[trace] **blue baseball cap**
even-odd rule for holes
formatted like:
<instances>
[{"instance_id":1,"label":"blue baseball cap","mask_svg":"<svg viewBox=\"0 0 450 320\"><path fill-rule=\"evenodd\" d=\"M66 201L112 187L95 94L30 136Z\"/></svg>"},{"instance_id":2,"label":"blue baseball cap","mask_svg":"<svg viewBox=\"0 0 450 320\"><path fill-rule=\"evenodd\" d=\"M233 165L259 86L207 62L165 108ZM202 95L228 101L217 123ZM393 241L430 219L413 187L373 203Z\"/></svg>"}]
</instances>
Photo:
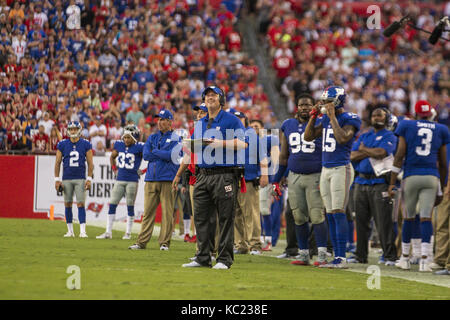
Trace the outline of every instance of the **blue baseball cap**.
<instances>
[{"instance_id":1,"label":"blue baseball cap","mask_svg":"<svg viewBox=\"0 0 450 320\"><path fill-rule=\"evenodd\" d=\"M171 112L170 111L166 109L162 109L156 116L155 114L155 117L159 117L163 119L166 119L173 120L173 116Z\"/></svg>"},{"instance_id":2,"label":"blue baseball cap","mask_svg":"<svg viewBox=\"0 0 450 320\"><path fill-rule=\"evenodd\" d=\"M203 103L198 106L194 106L193 109L194 110L196 111L201 110L205 112L208 112L208 110L205 104L206 103Z\"/></svg>"}]
</instances>

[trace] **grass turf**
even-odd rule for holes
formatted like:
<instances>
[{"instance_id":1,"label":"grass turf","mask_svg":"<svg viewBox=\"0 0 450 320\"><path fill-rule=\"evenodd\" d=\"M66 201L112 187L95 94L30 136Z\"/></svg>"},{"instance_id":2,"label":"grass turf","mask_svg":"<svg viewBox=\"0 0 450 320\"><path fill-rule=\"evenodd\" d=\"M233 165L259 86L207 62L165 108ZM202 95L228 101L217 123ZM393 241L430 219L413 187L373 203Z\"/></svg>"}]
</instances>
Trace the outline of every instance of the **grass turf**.
<instances>
[{"instance_id":1,"label":"grass turf","mask_svg":"<svg viewBox=\"0 0 450 320\"><path fill-rule=\"evenodd\" d=\"M301 267L290 265L288 261L262 256L236 255L234 264L230 270L217 270L206 268L181 268L182 263L189 262L188 258L194 255L195 245L173 240L169 251L160 251L154 236L145 250L133 251L126 248L134 242L120 239L123 233L114 231L112 240L98 240L94 238L105 229L87 226L88 239L61 237L67 230L63 221L4 219L0 221L0 299L145 299L186 300L253 300L278 299L287 300L296 299L450 299L450 289L442 287L387 277L381 277L381 290L369 290L366 285L369 275L337 270L320 269L312 267ZM78 265L81 271L81 290L67 290L66 285L67 278L72 275L65 272L70 265ZM75 224L76 235L80 228Z\"/></svg>"}]
</instances>

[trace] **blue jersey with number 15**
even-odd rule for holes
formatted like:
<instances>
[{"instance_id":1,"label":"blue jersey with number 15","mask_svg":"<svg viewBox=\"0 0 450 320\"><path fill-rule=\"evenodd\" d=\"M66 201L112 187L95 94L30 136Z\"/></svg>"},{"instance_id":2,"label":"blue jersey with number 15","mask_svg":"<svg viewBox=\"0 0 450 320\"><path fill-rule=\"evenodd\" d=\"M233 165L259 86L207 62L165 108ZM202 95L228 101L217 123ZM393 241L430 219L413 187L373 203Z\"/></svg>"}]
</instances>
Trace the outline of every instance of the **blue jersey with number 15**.
<instances>
[{"instance_id":1,"label":"blue jersey with number 15","mask_svg":"<svg viewBox=\"0 0 450 320\"><path fill-rule=\"evenodd\" d=\"M400 122L394 134L405 138L406 144L406 152L404 166L404 178L413 175L433 175L439 177L439 174L437 166L438 154L440 147L450 142L449 131L447 127L443 125L425 120L405 120Z\"/></svg>"},{"instance_id":2,"label":"blue jersey with number 15","mask_svg":"<svg viewBox=\"0 0 450 320\"><path fill-rule=\"evenodd\" d=\"M84 139L79 139L75 144L69 139L64 139L57 144L57 149L62 153L63 167L63 175L62 180L86 179L86 153L93 148L90 142Z\"/></svg>"},{"instance_id":3,"label":"blue jersey with number 15","mask_svg":"<svg viewBox=\"0 0 450 320\"><path fill-rule=\"evenodd\" d=\"M355 141L355 137L361 126L361 119L354 113L345 112L335 116L341 128L348 125L355 127L355 134L346 144L340 144L336 141L329 117L326 115L323 116L322 124L323 128L322 145L322 166L329 168L341 166L350 163L350 155L353 143Z\"/></svg>"},{"instance_id":4,"label":"blue jersey with number 15","mask_svg":"<svg viewBox=\"0 0 450 320\"><path fill-rule=\"evenodd\" d=\"M114 144L114 148L118 153L116 160L118 170L117 179L119 181L132 181L136 182L140 179L137 171L140 167L143 156L143 149L144 145L142 142L138 142L128 147L127 147L123 141L116 141Z\"/></svg>"}]
</instances>

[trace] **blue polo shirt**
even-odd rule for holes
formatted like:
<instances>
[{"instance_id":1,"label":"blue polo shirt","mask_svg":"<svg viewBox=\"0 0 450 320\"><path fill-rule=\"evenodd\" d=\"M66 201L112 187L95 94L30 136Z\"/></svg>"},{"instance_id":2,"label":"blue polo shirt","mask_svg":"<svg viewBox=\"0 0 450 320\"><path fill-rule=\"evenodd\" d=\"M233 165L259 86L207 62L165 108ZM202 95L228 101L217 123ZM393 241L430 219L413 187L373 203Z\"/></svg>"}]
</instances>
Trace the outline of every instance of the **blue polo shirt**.
<instances>
[{"instance_id":1,"label":"blue polo shirt","mask_svg":"<svg viewBox=\"0 0 450 320\"><path fill-rule=\"evenodd\" d=\"M214 138L222 140L233 140L237 138L243 141L248 141L245 136L245 128L239 118L229 112L225 112L222 108L214 119L210 123L209 114L196 122L191 139L201 139ZM235 150L223 148L212 149L211 147L205 146L201 146L201 153L199 148L195 148L194 151L198 160L197 165L201 168L225 167L242 166L246 163L241 159L245 159L245 149L241 150ZM238 162L238 153L240 154Z\"/></svg>"},{"instance_id":2,"label":"blue polo shirt","mask_svg":"<svg viewBox=\"0 0 450 320\"><path fill-rule=\"evenodd\" d=\"M245 135L248 140L249 146L245 150L244 178L249 181L257 179L260 175L260 158L259 154L260 144L260 139L256 132L253 128L250 127L246 129Z\"/></svg>"},{"instance_id":3,"label":"blue polo shirt","mask_svg":"<svg viewBox=\"0 0 450 320\"><path fill-rule=\"evenodd\" d=\"M375 133L374 129L371 130L361 135L357 141L353 144L352 151L357 151L362 143L367 147L372 148L382 148L387 151L387 155L394 154L397 144L397 138L392 131L386 130L388 129L383 129ZM353 162L355 170L360 173L369 175L373 175L375 174L369 159L368 157L360 161L355 161ZM367 179L359 176L355 178L355 183L369 185L379 184L386 183L384 178Z\"/></svg>"}]
</instances>

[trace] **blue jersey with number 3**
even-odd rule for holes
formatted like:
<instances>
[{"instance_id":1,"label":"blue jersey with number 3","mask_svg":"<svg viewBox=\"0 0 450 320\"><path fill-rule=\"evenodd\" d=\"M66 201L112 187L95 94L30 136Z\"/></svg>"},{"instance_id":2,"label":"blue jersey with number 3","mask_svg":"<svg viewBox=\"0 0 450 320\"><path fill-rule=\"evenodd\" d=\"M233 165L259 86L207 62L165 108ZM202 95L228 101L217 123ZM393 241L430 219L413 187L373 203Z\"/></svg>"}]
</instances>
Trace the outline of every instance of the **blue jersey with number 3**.
<instances>
[{"instance_id":1,"label":"blue jersey with number 3","mask_svg":"<svg viewBox=\"0 0 450 320\"><path fill-rule=\"evenodd\" d=\"M116 141L114 144L114 148L118 153L116 160L118 170L117 179L119 181L132 181L136 182L140 179L137 171L140 167L143 156L143 151L144 143L140 142L134 144L129 147L127 147L123 141Z\"/></svg>"},{"instance_id":2,"label":"blue jersey with number 3","mask_svg":"<svg viewBox=\"0 0 450 320\"><path fill-rule=\"evenodd\" d=\"M86 179L86 153L93 148L90 142L84 139L79 139L75 144L69 139L64 139L57 144L57 149L62 153L63 167L63 175L62 179L65 180Z\"/></svg>"},{"instance_id":3,"label":"blue jersey with number 3","mask_svg":"<svg viewBox=\"0 0 450 320\"><path fill-rule=\"evenodd\" d=\"M287 140L289 154L288 161L288 170L298 174L308 174L320 172L322 167L322 138L318 138L310 142L304 140L304 133L307 123L301 123L296 119L288 119L283 122L281 128Z\"/></svg>"},{"instance_id":4,"label":"blue jersey with number 3","mask_svg":"<svg viewBox=\"0 0 450 320\"><path fill-rule=\"evenodd\" d=\"M323 116L322 124L323 128L322 143L322 166L329 168L343 166L350 163L350 155L353 143L355 141L355 137L361 126L361 119L354 113L345 112L335 116L341 128L348 125L355 127L355 134L346 144L340 144L336 141L329 117L326 115Z\"/></svg>"},{"instance_id":5,"label":"blue jersey with number 3","mask_svg":"<svg viewBox=\"0 0 450 320\"><path fill-rule=\"evenodd\" d=\"M405 138L406 144L406 152L404 166L404 178L413 175L433 175L439 177L439 174L437 166L438 157L438 153L441 146L450 143L449 129L443 125L425 120L405 120L400 122L394 134Z\"/></svg>"}]
</instances>

